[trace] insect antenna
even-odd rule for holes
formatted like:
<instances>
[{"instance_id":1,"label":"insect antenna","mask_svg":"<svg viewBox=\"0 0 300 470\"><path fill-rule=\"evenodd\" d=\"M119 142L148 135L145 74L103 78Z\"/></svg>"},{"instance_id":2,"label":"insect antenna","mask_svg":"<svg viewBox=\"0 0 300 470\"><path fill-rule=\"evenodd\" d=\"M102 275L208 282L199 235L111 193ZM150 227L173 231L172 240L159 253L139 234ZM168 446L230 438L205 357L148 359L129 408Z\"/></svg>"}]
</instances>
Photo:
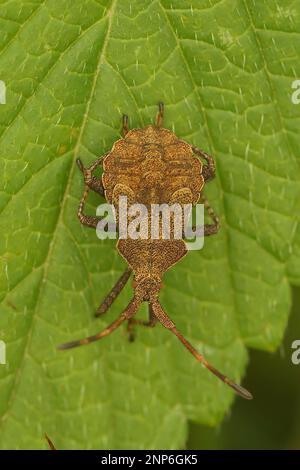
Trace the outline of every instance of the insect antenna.
<instances>
[{"instance_id":1,"label":"insect antenna","mask_svg":"<svg viewBox=\"0 0 300 470\"><path fill-rule=\"evenodd\" d=\"M220 372L207 361L204 356L199 353L191 344L178 330L176 326L165 312L162 307L158 301L151 303L153 312L163 326L168 329L177 336L177 337L181 342L197 360L201 363L216 376L226 384L230 386L234 391L242 397L246 399L251 400L253 397L251 393L241 386L237 384L225 375Z\"/></svg>"},{"instance_id":2,"label":"insect antenna","mask_svg":"<svg viewBox=\"0 0 300 470\"><path fill-rule=\"evenodd\" d=\"M69 349L83 345L86 345L90 343L101 339L109 335L121 325L125 321L129 319L135 315L139 306L141 302L134 297L130 302L126 308L118 318L102 331L94 335L81 339L62 344L57 347L61 350Z\"/></svg>"}]
</instances>

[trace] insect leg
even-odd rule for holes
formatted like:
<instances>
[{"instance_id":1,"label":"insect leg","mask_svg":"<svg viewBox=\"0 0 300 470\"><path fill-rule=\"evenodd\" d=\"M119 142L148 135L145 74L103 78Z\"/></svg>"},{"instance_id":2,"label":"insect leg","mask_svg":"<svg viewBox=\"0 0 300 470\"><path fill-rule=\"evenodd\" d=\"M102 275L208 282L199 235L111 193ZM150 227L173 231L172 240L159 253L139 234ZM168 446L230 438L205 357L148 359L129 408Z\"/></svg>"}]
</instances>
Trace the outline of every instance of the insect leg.
<instances>
[{"instance_id":1,"label":"insect leg","mask_svg":"<svg viewBox=\"0 0 300 470\"><path fill-rule=\"evenodd\" d=\"M118 280L109 293L102 302L98 308L95 314L96 318L97 317L105 313L120 293L126 284L132 272L131 268L127 268Z\"/></svg>"},{"instance_id":2,"label":"insect leg","mask_svg":"<svg viewBox=\"0 0 300 470\"><path fill-rule=\"evenodd\" d=\"M158 112L156 116L156 126L158 127L162 127L163 123L164 111L164 104L163 102L159 102L158 105Z\"/></svg>"},{"instance_id":3,"label":"insect leg","mask_svg":"<svg viewBox=\"0 0 300 470\"><path fill-rule=\"evenodd\" d=\"M205 182L207 182L211 180L215 177L215 162L212 156L211 156L202 150L192 145L192 149L195 154L203 158L204 158L207 163L202 169L202 174L204 178Z\"/></svg>"},{"instance_id":4,"label":"insect leg","mask_svg":"<svg viewBox=\"0 0 300 470\"><path fill-rule=\"evenodd\" d=\"M152 305L148 303L148 321L144 321L133 318L129 319L128 321L127 330L130 343L131 342L133 342L135 338L134 325L139 325L152 328L155 326L158 320L157 319L153 312Z\"/></svg>"},{"instance_id":5,"label":"insect leg","mask_svg":"<svg viewBox=\"0 0 300 470\"><path fill-rule=\"evenodd\" d=\"M104 190L101 178L98 178L94 176L92 176L92 172L100 165L102 165L104 156L103 158L103 156L96 160L90 167L86 168L85 168L81 160L79 159L76 160L77 165L84 177L84 181L87 186L92 190L104 197Z\"/></svg>"},{"instance_id":6,"label":"insect leg","mask_svg":"<svg viewBox=\"0 0 300 470\"><path fill-rule=\"evenodd\" d=\"M156 315L154 313L153 309L152 304L148 304L148 318L149 316L148 323L147 327L148 326L154 327L158 321Z\"/></svg>"},{"instance_id":7,"label":"insect leg","mask_svg":"<svg viewBox=\"0 0 300 470\"><path fill-rule=\"evenodd\" d=\"M213 221L213 224L204 224L204 231L204 236L209 236L218 233L220 226L219 218L215 213L213 209L210 205L208 201L203 194L202 196L201 194L200 200L204 205L204 207L207 211L209 216L210 216ZM194 226L192 228L195 232L199 231L200 232L200 227ZM203 228L203 227L201 227L202 230Z\"/></svg>"},{"instance_id":8,"label":"insect leg","mask_svg":"<svg viewBox=\"0 0 300 470\"><path fill-rule=\"evenodd\" d=\"M201 363L216 376L221 380L228 385L238 394L242 397L249 400L253 398L250 392L241 386L232 381L232 380L220 372L215 368L193 347L189 341L184 338L182 334L178 331L175 325L158 302L152 303L154 313L162 325L176 335L177 337L190 353Z\"/></svg>"},{"instance_id":9,"label":"insect leg","mask_svg":"<svg viewBox=\"0 0 300 470\"><path fill-rule=\"evenodd\" d=\"M206 236L215 234L219 231L220 227L219 217L216 215L213 209L210 205L208 201L203 194L200 199L200 201L204 204L204 208L207 210L208 214L213 221L213 224L205 224L204 227L204 235Z\"/></svg>"},{"instance_id":10,"label":"insect leg","mask_svg":"<svg viewBox=\"0 0 300 470\"><path fill-rule=\"evenodd\" d=\"M96 228L98 223L101 219L101 218L84 214L84 209L85 203L89 193L89 189L88 185L85 185L84 191L81 199L79 205L77 215L79 219L82 224L92 228Z\"/></svg>"},{"instance_id":11,"label":"insect leg","mask_svg":"<svg viewBox=\"0 0 300 470\"><path fill-rule=\"evenodd\" d=\"M122 117L122 132L121 130L123 137L125 137L129 130L128 123L128 115L124 114Z\"/></svg>"},{"instance_id":12,"label":"insect leg","mask_svg":"<svg viewBox=\"0 0 300 470\"><path fill-rule=\"evenodd\" d=\"M90 343L101 339L109 335L121 325L125 321L130 319L136 312L141 302L134 297L130 302L126 308L119 317L106 328L100 332L96 334L82 339L69 342L58 346L58 349L63 350L83 345L86 345Z\"/></svg>"}]
</instances>

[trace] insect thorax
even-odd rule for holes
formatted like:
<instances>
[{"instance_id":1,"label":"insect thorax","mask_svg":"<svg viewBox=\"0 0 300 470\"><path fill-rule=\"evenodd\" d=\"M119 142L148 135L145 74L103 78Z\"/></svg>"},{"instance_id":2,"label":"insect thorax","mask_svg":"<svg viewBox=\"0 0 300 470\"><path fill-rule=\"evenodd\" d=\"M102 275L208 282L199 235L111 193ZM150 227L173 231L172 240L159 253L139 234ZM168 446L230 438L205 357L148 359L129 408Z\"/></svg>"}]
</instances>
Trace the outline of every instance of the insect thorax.
<instances>
[{"instance_id":1,"label":"insect thorax","mask_svg":"<svg viewBox=\"0 0 300 470\"><path fill-rule=\"evenodd\" d=\"M171 202L172 196L178 189L189 188L191 194L189 203L195 204L199 200L201 190L204 184L204 180L201 174L202 164L193 154L191 146L187 143L178 139L174 133L166 129L158 129L151 125L143 129L135 129L129 132L124 139L121 139L115 143L111 151L104 160L104 165L103 183L107 200L111 203L113 199L113 192L116 185L120 184L129 188L134 195L134 202L145 204L167 202Z\"/></svg>"}]
</instances>

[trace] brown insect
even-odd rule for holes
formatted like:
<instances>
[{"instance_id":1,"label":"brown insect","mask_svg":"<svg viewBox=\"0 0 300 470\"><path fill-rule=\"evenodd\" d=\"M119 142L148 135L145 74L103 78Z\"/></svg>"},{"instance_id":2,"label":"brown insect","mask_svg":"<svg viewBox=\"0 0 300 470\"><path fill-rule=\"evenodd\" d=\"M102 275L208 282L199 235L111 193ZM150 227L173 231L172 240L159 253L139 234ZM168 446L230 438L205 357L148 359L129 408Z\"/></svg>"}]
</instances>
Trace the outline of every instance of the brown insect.
<instances>
[{"instance_id":1,"label":"brown insect","mask_svg":"<svg viewBox=\"0 0 300 470\"><path fill-rule=\"evenodd\" d=\"M77 163L84 177L85 187L78 211L79 220L83 225L96 228L100 218L84 214L84 206L90 189L103 196L116 207L120 196L126 196L130 203L138 202L148 206L152 204L173 203L196 205L198 199L202 201L213 223L204 225L203 229L204 237L218 233L220 221L202 194L204 184L215 176L215 166L213 158L203 151L181 140L170 130L162 128L164 109L163 103L160 103L155 125L149 125L145 128L128 130L128 116L123 115L123 138L115 142L111 151L98 159L86 169L78 158ZM102 331L92 336L61 345L59 349L67 349L87 344L101 339L110 334L127 320L131 340L133 326L139 324L152 327L158 322L174 334L199 362L244 398L251 399L253 395L214 368L180 333L159 302L159 293L162 287L162 280L164 273L186 255L187 249L183 239L168 239L118 239L117 249L129 266L96 311L96 316L104 314L124 287L133 271L134 277L133 284L134 296L119 318ZM149 305L149 320L144 322L134 318L140 305L144 300ZM102 164L104 172L101 179L92 174ZM195 155L205 160L205 166Z\"/></svg>"}]
</instances>

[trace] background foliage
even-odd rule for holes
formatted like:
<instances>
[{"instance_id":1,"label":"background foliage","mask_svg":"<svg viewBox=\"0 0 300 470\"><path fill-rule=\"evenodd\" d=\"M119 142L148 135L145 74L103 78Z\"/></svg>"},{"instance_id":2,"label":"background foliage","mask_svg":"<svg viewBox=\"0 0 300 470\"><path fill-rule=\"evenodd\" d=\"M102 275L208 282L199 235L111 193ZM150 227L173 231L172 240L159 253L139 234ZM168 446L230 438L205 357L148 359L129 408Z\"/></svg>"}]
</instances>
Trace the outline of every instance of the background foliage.
<instances>
[{"instance_id":1,"label":"background foliage","mask_svg":"<svg viewBox=\"0 0 300 470\"><path fill-rule=\"evenodd\" d=\"M150 332L139 330L137 342L129 345L122 330L100 344L62 353L55 349L59 343L98 331L119 314L132 294L129 285L104 319L95 320L92 313L125 267L111 241L100 242L93 231L81 227L75 215L82 188L81 177L74 163L79 154L86 165L108 150L119 136L121 113L129 113L131 127L140 127L153 120L158 100L166 102L166 127L174 129L180 137L210 152L217 160L217 179L206 188L206 194L221 218L222 232L206 241L203 251L192 253L166 276L161 301L178 326L213 363L237 380L244 376L248 347L272 351L281 343L291 303L290 281L300 284L300 231L296 229L299 204L299 106L291 104L291 82L300 76L300 1L232 0L179 1L13 0L0 3L0 77L7 85L7 104L0 107L1 190L0 195L1 305L0 334L7 343L8 364L0 368L1 448L44 448L41 436L46 431L60 448L179 448L186 445L188 419L211 426L220 422L233 400L232 392L201 368L168 332L159 327ZM92 196L90 211L101 201Z\"/></svg>"},{"instance_id":2,"label":"background foliage","mask_svg":"<svg viewBox=\"0 0 300 470\"><path fill-rule=\"evenodd\" d=\"M188 448L195 449L300 449L300 443L300 395L299 366L292 364L291 359L292 350L291 345L294 340L299 338L300 324L299 310L300 306L300 288L294 289L292 313L284 341L277 352L271 355L263 351L251 350L249 364L244 382L250 389L255 390L256 396L250 408L244 400L236 400L232 409L221 424L213 428L193 423L189 428Z\"/></svg>"}]
</instances>

